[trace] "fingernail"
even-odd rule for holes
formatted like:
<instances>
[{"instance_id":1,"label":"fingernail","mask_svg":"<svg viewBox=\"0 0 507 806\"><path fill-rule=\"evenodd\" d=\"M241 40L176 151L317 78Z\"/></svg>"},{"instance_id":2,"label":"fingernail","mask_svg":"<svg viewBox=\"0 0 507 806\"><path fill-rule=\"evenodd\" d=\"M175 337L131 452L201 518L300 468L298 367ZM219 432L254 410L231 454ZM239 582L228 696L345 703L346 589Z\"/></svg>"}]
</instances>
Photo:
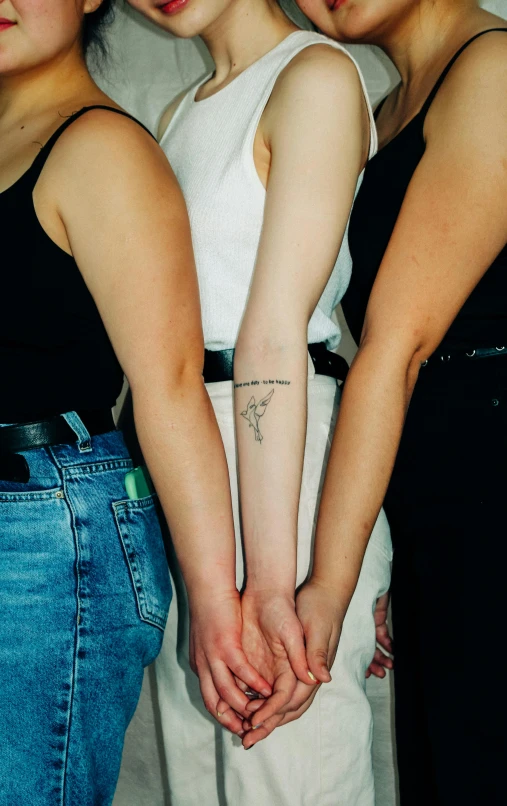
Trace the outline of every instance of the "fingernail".
<instances>
[{"instance_id":1,"label":"fingernail","mask_svg":"<svg viewBox=\"0 0 507 806\"><path fill-rule=\"evenodd\" d=\"M263 723L261 723L257 725L252 727L252 730L256 730L261 727L262 727Z\"/></svg>"},{"instance_id":2,"label":"fingernail","mask_svg":"<svg viewBox=\"0 0 507 806\"><path fill-rule=\"evenodd\" d=\"M221 712L217 711L217 715L219 719L220 718L224 715Z\"/></svg>"},{"instance_id":3,"label":"fingernail","mask_svg":"<svg viewBox=\"0 0 507 806\"><path fill-rule=\"evenodd\" d=\"M251 745L247 747L244 747L245 750L253 749L251 748L255 745Z\"/></svg>"},{"instance_id":4,"label":"fingernail","mask_svg":"<svg viewBox=\"0 0 507 806\"><path fill-rule=\"evenodd\" d=\"M266 697L267 697L271 696L271 692L272 693L270 689L264 689L260 692Z\"/></svg>"},{"instance_id":5,"label":"fingernail","mask_svg":"<svg viewBox=\"0 0 507 806\"><path fill-rule=\"evenodd\" d=\"M245 735L246 731L242 730L238 732L237 735L242 738Z\"/></svg>"},{"instance_id":6,"label":"fingernail","mask_svg":"<svg viewBox=\"0 0 507 806\"><path fill-rule=\"evenodd\" d=\"M317 682L317 680L316 678L311 671L308 671L308 675L312 681Z\"/></svg>"}]
</instances>

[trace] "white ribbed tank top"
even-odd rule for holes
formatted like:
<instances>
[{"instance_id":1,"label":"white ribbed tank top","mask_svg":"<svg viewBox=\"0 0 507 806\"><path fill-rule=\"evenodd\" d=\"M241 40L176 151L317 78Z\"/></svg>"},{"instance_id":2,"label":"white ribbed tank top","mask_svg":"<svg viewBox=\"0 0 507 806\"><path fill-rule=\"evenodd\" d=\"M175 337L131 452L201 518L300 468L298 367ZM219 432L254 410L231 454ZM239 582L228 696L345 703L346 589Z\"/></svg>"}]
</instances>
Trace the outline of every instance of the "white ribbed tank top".
<instances>
[{"instance_id":1,"label":"white ribbed tank top","mask_svg":"<svg viewBox=\"0 0 507 806\"><path fill-rule=\"evenodd\" d=\"M349 54L342 46L322 35L305 31L293 33L214 95L197 102L195 98L198 89L209 76L185 95L160 142L170 162L182 189L189 213L200 291L205 347L210 350L230 349L235 346L248 297L262 227L266 194L255 167L253 149L257 128L278 76L291 60L305 48L314 44L327 44ZM346 232L336 265L309 324L308 343L326 342L330 349L336 348L340 340L340 328L330 317L346 291L351 276L351 261ZM376 129L363 78L356 63L367 101L371 123L370 158L377 152Z\"/></svg>"}]
</instances>

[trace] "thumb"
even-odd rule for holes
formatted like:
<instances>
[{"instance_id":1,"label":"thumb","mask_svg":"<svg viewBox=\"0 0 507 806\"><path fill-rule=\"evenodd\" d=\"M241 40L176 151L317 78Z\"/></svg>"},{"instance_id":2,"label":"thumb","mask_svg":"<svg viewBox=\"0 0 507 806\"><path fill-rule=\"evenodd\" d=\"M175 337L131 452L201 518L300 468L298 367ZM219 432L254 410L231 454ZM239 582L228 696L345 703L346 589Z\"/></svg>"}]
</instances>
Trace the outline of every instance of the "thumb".
<instances>
[{"instance_id":1,"label":"thumb","mask_svg":"<svg viewBox=\"0 0 507 806\"><path fill-rule=\"evenodd\" d=\"M306 655L309 668L311 672L319 682L324 683L331 681L330 667L331 663L330 656L330 638L329 631L325 629L324 625L321 623L317 625L309 625L306 631Z\"/></svg>"}]
</instances>

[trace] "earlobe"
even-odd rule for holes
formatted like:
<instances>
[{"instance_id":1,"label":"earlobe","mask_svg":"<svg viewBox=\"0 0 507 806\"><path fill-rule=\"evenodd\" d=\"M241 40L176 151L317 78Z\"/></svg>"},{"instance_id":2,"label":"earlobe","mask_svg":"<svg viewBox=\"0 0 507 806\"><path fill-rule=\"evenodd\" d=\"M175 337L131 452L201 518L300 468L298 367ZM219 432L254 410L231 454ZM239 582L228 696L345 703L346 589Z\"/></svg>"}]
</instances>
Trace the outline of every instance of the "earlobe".
<instances>
[{"instance_id":1,"label":"earlobe","mask_svg":"<svg viewBox=\"0 0 507 806\"><path fill-rule=\"evenodd\" d=\"M84 7L83 9L85 14L89 14L95 12L101 5L104 0L85 0Z\"/></svg>"}]
</instances>

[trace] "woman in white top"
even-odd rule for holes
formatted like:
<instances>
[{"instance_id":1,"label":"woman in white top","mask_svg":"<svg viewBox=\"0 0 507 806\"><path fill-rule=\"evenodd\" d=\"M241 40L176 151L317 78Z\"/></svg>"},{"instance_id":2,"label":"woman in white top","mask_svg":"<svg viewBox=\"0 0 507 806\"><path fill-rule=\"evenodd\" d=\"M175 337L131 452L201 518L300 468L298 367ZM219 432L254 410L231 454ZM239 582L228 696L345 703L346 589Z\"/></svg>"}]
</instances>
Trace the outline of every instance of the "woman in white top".
<instances>
[{"instance_id":1,"label":"woman in white top","mask_svg":"<svg viewBox=\"0 0 507 806\"><path fill-rule=\"evenodd\" d=\"M297 29L274 0L172 0L164 6L149 0L133 0L132 5L167 31L181 37L202 36L215 62L215 72L169 107L161 120L160 140L181 185L190 216L199 281L206 349L205 381L216 412L228 459L236 523L236 547L220 548L228 585L210 575L203 562L201 578L186 579L187 601L176 564L172 571L178 596L156 673L172 806L274 806L353 806L374 806L371 760L371 715L364 691L365 674L375 650L374 604L389 585L390 533L383 514L374 531L357 590L344 624L331 682L329 673L338 642L338 628L330 638L330 658L316 657L312 650L319 624L313 613L324 607L336 613L336 624L340 624L339 602L309 583L294 595L309 573L317 503L338 402L339 362L330 351L338 346L341 332L331 316L347 287L350 274L349 253L340 250L357 184L367 161L376 151L376 134L364 84L355 63L342 47L318 34ZM271 685L261 692L268 699L251 702L234 655L241 642L250 662ZM219 729L201 704L189 664L198 672L204 702L209 713L236 736ZM186 639L189 611L192 615L190 650ZM280 722L293 723L269 736ZM316 695L316 703L296 722Z\"/></svg>"}]
</instances>

